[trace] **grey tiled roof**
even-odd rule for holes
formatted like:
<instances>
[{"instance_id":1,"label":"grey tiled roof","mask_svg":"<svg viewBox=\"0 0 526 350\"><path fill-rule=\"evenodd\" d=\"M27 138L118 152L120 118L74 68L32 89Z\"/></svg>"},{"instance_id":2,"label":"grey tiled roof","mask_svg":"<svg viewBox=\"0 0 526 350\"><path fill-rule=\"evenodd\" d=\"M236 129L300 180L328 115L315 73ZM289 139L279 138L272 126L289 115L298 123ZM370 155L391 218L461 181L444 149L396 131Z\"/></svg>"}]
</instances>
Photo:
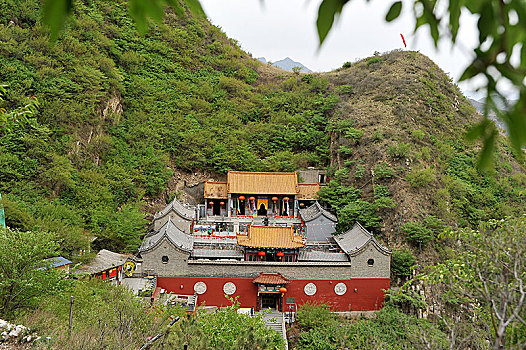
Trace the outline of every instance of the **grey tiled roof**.
<instances>
[{"instance_id":1,"label":"grey tiled roof","mask_svg":"<svg viewBox=\"0 0 526 350\"><path fill-rule=\"evenodd\" d=\"M321 215L323 215L330 220L334 222L337 222L337 217L333 214L321 207L321 205L316 201L314 204L309 207L304 209L300 209L300 213L302 218L305 222L311 221L315 219Z\"/></svg>"},{"instance_id":2,"label":"grey tiled roof","mask_svg":"<svg viewBox=\"0 0 526 350\"><path fill-rule=\"evenodd\" d=\"M364 228L357 222L356 222L352 228L344 233L341 234L334 237L336 242L344 252L351 256L356 254L371 242L377 247L377 249L385 254L390 254L390 251L378 242L373 236L373 235Z\"/></svg>"},{"instance_id":3,"label":"grey tiled roof","mask_svg":"<svg viewBox=\"0 0 526 350\"><path fill-rule=\"evenodd\" d=\"M152 234L145 237L143 242L139 249L139 252L147 251L155 246L160 242L163 237L165 237L174 245L182 250L187 251L191 251L193 246L193 237L183 232L168 218L167 222L157 231Z\"/></svg>"},{"instance_id":4,"label":"grey tiled roof","mask_svg":"<svg viewBox=\"0 0 526 350\"><path fill-rule=\"evenodd\" d=\"M175 198L172 202L163 209L154 215L154 219L156 219L164 216L170 212L172 210L173 210L179 214L180 216L189 220L194 220L195 218L195 210L194 208L185 206L182 204L176 199Z\"/></svg>"},{"instance_id":5,"label":"grey tiled roof","mask_svg":"<svg viewBox=\"0 0 526 350\"><path fill-rule=\"evenodd\" d=\"M128 259L128 255L112 252L104 249L99 251L96 257L87 265L83 266L76 271L80 273L85 272L91 274L98 273L113 268L120 266Z\"/></svg>"},{"instance_id":6,"label":"grey tiled roof","mask_svg":"<svg viewBox=\"0 0 526 350\"><path fill-rule=\"evenodd\" d=\"M327 261L331 262L333 261L344 262L349 261L348 256L344 253L335 253L320 251L300 251L298 258L299 261Z\"/></svg>"},{"instance_id":7,"label":"grey tiled roof","mask_svg":"<svg viewBox=\"0 0 526 350\"><path fill-rule=\"evenodd\" d=\"M225 258L223 259L231 258L238 259L243 257L243 253L239 250L227 249L194 249L192 252L192 256L196 258Z\"/></svg>"}]
</instances>

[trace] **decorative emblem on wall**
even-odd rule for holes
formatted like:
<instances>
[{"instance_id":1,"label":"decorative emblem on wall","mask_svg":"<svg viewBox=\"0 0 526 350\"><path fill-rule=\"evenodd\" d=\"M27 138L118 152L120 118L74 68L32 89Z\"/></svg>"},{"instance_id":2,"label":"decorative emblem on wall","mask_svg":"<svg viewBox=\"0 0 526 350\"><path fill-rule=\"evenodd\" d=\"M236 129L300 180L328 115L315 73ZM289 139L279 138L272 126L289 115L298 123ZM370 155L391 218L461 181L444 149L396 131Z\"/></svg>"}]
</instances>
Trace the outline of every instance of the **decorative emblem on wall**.
<instances>
[{"instance_id":1,"label":"decorative emblem on wall","mask_svg":"<svg viewBox=\"0 0 526 350\"><path fill-rule=\"evenodd\" d=\"M337 284L336 284L334 288L334 290L335 294L340 295L341 295L345 294L347 290L347 286L343 283L341 282Z\"/></svg>"},{"instance_id":2,"label":"decorative emblem on wall","mask_svg":"<svg viewBox=\"0 0 526 350\"><path fill-rule=\"evenodd\" d=\"M194 291L198 294L202 294L206 292L207 288L206 284L205 283L200 281L200 282L195 283L194 287Z\"/></svg>"},{"instance_id":3,"label":"decorative emblem on wall","mask_svg":"<svg viewBox=\"0 0 526 350\"><path fill-rule=\"evenodd\" d=\"M307 283L309 284L305 285L304 290L305 294L311 296L315 294L317 290L317 288L315 284L313 283Z\"/></svg>"},{"instance_id":4,"label":"decorative emblem on wall","mask_svg":"<svg viewBox=\"0 0 526 350\"><path fill-rule=\"evenodd\" d=\"M228 282L224 284L223 290L225 294L230 295L234 294L236 290L236 286L235 284L231 282Z\"/></svg>"}]
</instances>

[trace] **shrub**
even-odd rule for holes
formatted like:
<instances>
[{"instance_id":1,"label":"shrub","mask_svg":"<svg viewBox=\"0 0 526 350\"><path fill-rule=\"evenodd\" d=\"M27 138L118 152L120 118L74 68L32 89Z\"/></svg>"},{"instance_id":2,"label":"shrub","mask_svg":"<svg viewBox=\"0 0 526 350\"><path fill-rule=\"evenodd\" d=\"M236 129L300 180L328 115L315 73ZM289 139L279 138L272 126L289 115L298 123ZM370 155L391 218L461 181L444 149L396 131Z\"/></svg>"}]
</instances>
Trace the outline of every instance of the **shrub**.
<instances>
[{"instance_id":1,"label":"shrub","mask_svg":"<svg viewBox=\"0 0 526 350\"><path fill-rule=\"evenodd\" d=\"M389 165L385 162L381 162L383 163L378 164L374 169L375 176L379 179L383 179L390 178L394 175L394 173L393 169L389 167Z\"/></svg>"},{"instance_id":2,"label":"shrub","mask_svg":"<svg viewBox=\"0 0 526 350\"><path fill-rule=\"evenodd\" d=\"M353 87L350 85L342 85L337 88L337 92L341 94L352 94L353 92Z\"/></svg>"},{"instance_id":3,"label":"shrub","mask_svg":"<svg viewBox=\"0 0 526 350\"><path fill-rule=\"evenodd\" d=\"M344 136L348 139L353 143L355 143L359 141L363 136L364 132L360 130L355 128L350 127L350 128L347 129Z\"/></svg>"},{"instance_id":4,"label":"shrub","mask_svg":"<svg viewBox=\"0 0 526 350\"><path fill-rule=\"evenodd\" d=\"M426 186L432 182L436 180L435 170L432 168L420 169L422 170L414 169L406 175L406 181L410 182L411 187L416 188Z\"/></svg>"},{"instance_id":5,"label":"shrub","mask_svg":"<svg viewBox=\"0 0 526 350\"><path fill-rule=\"evenodd\" d=\"M383 140L384 136L382 132L380 130L376 130L372 133L372 135L371 137L374 142Z\"/></svg>"},{"instance_id":6,"label":"shrub","mask_svg":"<svg viewBox=\"0 0 526 350\"><path fill-rule=\"evenodd\" d=\"M311 74L306 74L302 76L301 81L308 83L311 83L314 78L315 77Z\"/></svg>"},{"instance_id":7,"label":"shrub","mask_svg":"<svg viewBox=\"0 0 526 350\"><path fill-rule=\"evenodd\" d=\"M382 58L380 57L374 57L370 59L367 62L367 66L369 66L373 64L378 63L382 61Z\"/></svg>"},{"instance_id":8,"label":"shrub","mask_svg":"<svg viewBox=\"0 0 526 350\"><path fill-rule=\"evenodd\" d=\"M352 65L353 64L349 61L348 61L344 63L342 67L345 68L350 68Z\"/></svg>"},{"instance_id":9,"label":"shrub","mask_svg":"<svg viewBox=\"0 0 526 350\"><path fill-rule=\"evenodd\" d=\"M409 222L402 225L401 230L407 237L408 241L416 245L426 245L433 237L432 231L423 224L418 222Z\"/></svg>"},{"instance_id":10,"label":"shrub","mask_svg":"<svg viewBox=\"0 0 526 350\"><path fill-rule=\"evenodd\" d=\"M446 225L443 220L435 216L431 215L428 215L424 220L424 225L433 232L434 235L436 236L443 232L446 227Z\"/></svg>"},{"instance_id":11,"label":"shrub","mask_svg":"<svg viewBox=\"0 0 526 350\"><path fill-rule=\"evenodd\" d=\"M355 178L362 178L364 174L365 170L363 164L358 164L356 165L355 174Z\"/></svg>"},{"instance_id":12,"label":"shrub","mask_svg":"<svg viewBox=\"0 0 526 350\"><path fill-rule=\"evenodd\" d=\"M337 323L337 318L331 311L329 304L319 303L314 303L308 302L299 306L297 313L297 321L302 329L307 330L312 329L318 327L325 327Z\"/></svg>"},{"instance_id":13,"label":"shrub","mask_svg":"<svg viewBox=\"0 0 526 350\"><path fill-rule=\"evenodd\" d=\"M418 141L422 141L424 139L425 135L425 133L421 130L416 129L411 132L411 137L412 135L413 140Z\"/></svg>"},{"instance_id":14,"label":"shrub","mask_svg":"<svg viewBox=\"0 0 526 350\"><path fill-rule=\"evenodd\" d=\"M407 157L410 153L411 149L411 145L407 143L401 143L397 144L393 144L389 146L387 151L390 156L396 159L399 159Z\"/></svg>"},{"instance_id":15,"label":"shrub","mask_svg":"<svg viewBox=\"0 0 526 350\"><path fill-rule=\"evenodd\" d=\"M376 214L377 206L373 203L368 202L360 199L354 201L347 204L340 210L338 214L339 220L339 229L346 229L350 225L357 221L361 223L365 228L369 229L378 228L381 219Z\"/></svg>"},{"instance_id":16,"label":"shrub","mask_svg":"<svg viewBox=\"0 0 526 350\"><path fill-rule=\"evenodd\" d=\"M375 185L374 188L374 192L375 196L379 198L382 197L389 197L390 195L389 191L387 186L383 185Z\"/></svg>"},{"instance_id":17,"label":"shrub","mask_svg":"<svg viewBox=\"0 0 526 350\"><path fill-rule=\"evenodd\" d=\"M346 156L350 156L352 154L353 150L352 148L347 145L343 145L339 147L339 151L342 155Z\"/></svg>"},{"instance_id":18,"label":"shrub","mask_svg":"<svg viewBox=\"0 0 526 350\"><path fill-rule=\"evenodd\" d=\"M411 273L411 267L414 266L416 261L415 258L410 250L406 248L403 248L399 250L394 250L392 254L392 258L391 271L393 275L397 277L404 278L410 277Z\"/></svg>"}]
</instances>

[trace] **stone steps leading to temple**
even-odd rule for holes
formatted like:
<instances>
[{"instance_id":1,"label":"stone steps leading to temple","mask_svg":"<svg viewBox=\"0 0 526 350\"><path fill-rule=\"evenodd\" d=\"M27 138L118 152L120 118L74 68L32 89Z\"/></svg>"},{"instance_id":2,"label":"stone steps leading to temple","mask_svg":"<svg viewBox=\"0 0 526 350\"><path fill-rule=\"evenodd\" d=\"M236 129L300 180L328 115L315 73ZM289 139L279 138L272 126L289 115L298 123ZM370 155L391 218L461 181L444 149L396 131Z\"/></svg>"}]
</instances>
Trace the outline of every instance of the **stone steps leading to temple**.
<instances>
[{"instance_id":1,"label":"stone steps leading to temple","mask_svg":"<svg viewBox=\"0 0 526 350\"><path fill-rule=\"evenodd\" d=\"M281 334L284 340L285 344L285 349L288 350L288 345L284 320L283 313L274 310L270 310L270 312L266 311L260 311L263 315L263 320L267 328L272 329L276 331Z\"/></svg>"}]
</instances>

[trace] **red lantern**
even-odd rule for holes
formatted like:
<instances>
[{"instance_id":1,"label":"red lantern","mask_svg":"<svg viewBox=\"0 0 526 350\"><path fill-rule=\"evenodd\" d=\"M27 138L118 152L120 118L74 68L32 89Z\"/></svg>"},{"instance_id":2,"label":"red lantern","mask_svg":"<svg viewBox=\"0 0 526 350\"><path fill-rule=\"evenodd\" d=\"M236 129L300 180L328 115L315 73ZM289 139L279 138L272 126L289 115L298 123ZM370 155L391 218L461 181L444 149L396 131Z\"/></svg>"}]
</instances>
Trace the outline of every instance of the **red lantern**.
<instances>
[{"instance_id":1,"label":"red lantern","mask_svg":"<svg viewBox=\"0 0 526 350\"><path fill-rule=\"evenodd\" d=\"M301 203L299 204L301 208L302 207L304 206L304 203Z\"/></svg>"},{"instance_id":2,"label":"red lantern","mask_svg":"<svg viewBox=\"0 0 526 350\"><path fill-rule=\"evenodd\" d=\"M209 205L212 206L213 206L214 203L213 202L209 202Z\"/></svg>"},{"instance_id":3,"label":"red lantern","mask_svg":"<svg viewBox=\"0 0 526 350\"><path fill-rule=\"evenodd\" d=\"M261 256L261 257L266 255L267 254L263 251L258 252L258 255Z\"/></svg>"},{"instance_id":4,"label":"red lantern","mask_svg":"<svg viewBox=\"0 0 526 350\"><path fill-rule=\"evenodd\" d=\"M255 197L249 197L249 200L254 201L255 199Z\"/></svg>"},{"instance_id":5,"label":"red lantern","mask_svg":"<svg viewBox=\"0 0 526 350\"><path fill-rule=\"evenodd\" d=\"M283 257L284 255L284 253L282 252L278 252L276 255L279 257Z\"/></svg>"},{"instance_id":6,"label":"red lantern","mask_svg":"<svg viewBox=\"0 0 526 350\"><path fill-rule=\"evenodd\" d=\"M282 288L279 288L279 292L284 293L288 292L286 291L288 290L284 287L280 287Z\"/></svg>"},{"instance_id":7,"label":"red lantern","mask_svg":"<svg viewBox=\"0 0 526 350\"><path fill-rule=\"evenodd\" d=\"M288 197L284 197L283 200L285 201L289 201L289 198Z\"/></svg>"},{"instance_id":8,"label":"red lantern","mask_svg":"<svg viewBox=\"0 0 526 350\"><path fill-rule=\"evenodd\" d=\"M272 201L277 201L278 199L278 197L272 197Z\"/></svg>"},{"instance_id":9,"label":"red lantern","mask_svg":"<svg viewBox=\"0 0 526 350\"><path fill-rule=\"evenodd\" d=\"M239 200L244 201L245 199L245 197L244 196L241 196L240 195Z\"/></svg>"},{"instance_id":10,"label":"red lantern","mask_svg":"<svg viewBox=\"0 0 526 350\"><path fill-rule=\"evenodd\" d=\"M225 203L222 201L221 203L220 201L220 204L222 207Z\"/></svg>"}]
</instances>

